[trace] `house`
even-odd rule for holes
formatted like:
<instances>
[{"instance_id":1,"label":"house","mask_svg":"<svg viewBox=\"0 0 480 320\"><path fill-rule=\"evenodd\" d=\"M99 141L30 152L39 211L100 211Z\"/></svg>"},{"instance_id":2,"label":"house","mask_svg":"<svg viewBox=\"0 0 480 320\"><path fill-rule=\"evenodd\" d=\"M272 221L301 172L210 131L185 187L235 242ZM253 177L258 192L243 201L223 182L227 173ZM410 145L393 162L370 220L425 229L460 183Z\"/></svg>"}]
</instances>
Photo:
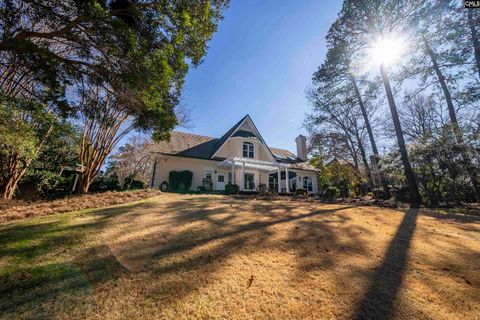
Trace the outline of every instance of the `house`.
<instances>
[{"instance_id":1,"label":"house","mask_svg":"<svg viewBox=\"0 0 480 320\"><path fill-rule=\"evenodd\" d=\"M297 189L301 188L306 190L310 193L318 193L316 174L317 170L307 162L306 138L301 135L296 138L297 151L296 155L287 150L269 147L265 142L249 115L246 115L220 138L216 138L181 132L172 132L170 141L160 142L157 147L158 155L153 166L151 184L153 188L166 187L168 184L170 171L179 171L188 170L193 173L191 192L205 185L205 181L211 181L212 190L224 191L227 184L237 184L242 192L259 191L269 188L275 190L279 193L293 193Z\"/></svg>"}]
</instances>

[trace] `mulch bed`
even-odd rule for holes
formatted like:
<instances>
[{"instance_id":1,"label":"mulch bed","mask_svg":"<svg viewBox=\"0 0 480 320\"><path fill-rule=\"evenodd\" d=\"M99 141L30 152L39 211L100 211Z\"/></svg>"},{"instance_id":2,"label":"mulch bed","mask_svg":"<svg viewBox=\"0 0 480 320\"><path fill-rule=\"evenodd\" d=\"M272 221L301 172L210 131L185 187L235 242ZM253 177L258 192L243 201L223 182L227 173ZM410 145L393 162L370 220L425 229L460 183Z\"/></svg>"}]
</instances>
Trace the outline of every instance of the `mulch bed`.
<instances>
[{"instance_id":1,"label":"mulch bed","mask_svg":"<svg viewBox=\"0 0 480 320\"><path fill-rule=\"evenodd\" d=\"M93 208L99 208L122 204L156 196L161 194L160 190L146 189L143 190L139 190L118 192L112 191L107 192L82 195L69 196L64 198L51 201L41 201L33 202L17 201L13 200L0 202L0 224L8 221L24 219L30 217L34 217Z\"/></svg>"}]
</instances>

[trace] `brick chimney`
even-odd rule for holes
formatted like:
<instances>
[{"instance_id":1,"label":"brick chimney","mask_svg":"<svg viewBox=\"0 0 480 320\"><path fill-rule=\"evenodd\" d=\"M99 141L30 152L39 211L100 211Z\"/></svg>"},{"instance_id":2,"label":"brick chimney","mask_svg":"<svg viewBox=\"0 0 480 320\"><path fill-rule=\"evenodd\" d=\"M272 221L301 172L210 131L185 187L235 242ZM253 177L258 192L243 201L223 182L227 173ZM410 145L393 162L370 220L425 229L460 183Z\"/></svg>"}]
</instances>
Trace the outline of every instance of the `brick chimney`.
<instances>
[{"instance_id":1,"label":"brick chimney","mask_svg":"<svg viewBox=\"0 0 480 320\"><path fill-rule=\"evenodd\" d=\"M299 135L295 140L297 148L297 157L304 161L305 161L309 160L307 158L306 137L302 135Z\"/></svg>"}]
</instances>

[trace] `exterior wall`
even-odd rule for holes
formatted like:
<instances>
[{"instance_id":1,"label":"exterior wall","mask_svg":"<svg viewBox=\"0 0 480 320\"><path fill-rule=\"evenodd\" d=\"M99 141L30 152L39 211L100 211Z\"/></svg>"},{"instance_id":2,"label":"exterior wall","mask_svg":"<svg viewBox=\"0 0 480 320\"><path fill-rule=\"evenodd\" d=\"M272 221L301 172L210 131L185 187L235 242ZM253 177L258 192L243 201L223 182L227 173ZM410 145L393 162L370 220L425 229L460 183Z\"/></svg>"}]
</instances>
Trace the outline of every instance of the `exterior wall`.
<instances>
[{"instance_id":1,"label":"exterior wall","mask_svg":"<svg viewBox=\"0 0 480 320\"><path fill-rule=\"evenodd\" d=\"M309 177L312 179L312 183L313 191L309 192L309 193L313 194L317 194L318 193L317 176L316 172L311 171L295 170L292 169L288 171L296 172L297 176L297 185L299 188L303 188L303 177Z\"/></svg>"},{"instance_id":2,"label":"exterior wall","mask_svg":"<svg viewBox=\"0 0 480 320\"><path fill-rule=\"evenodd\" d=\"M225 186L229 181L229 175L232 171L230 167L220 168L218 167L219 161L207 160L191 158L172 156L165 155L157 158L157 164L155 170L155 176L153 180L153 188L159 188L160 184L164 181L168 183L169 171L180 171L187 170L192 171L193 175L192 182L191 191L196 191L198 187L203 185L203 179L205 176L205 170L208 168L212 169L213 173L212 177L214 190L219 190L218 181L218 175L223 173L225 177ZM268 172L254 169L245 168L245 173L254 173L254 178L255 186L257 186L261 183L268 185ZM242 169L238 167L234 169L234 182L242 188L241 183L242 182L241 175Z\"/></svg>"},{"instance_id":3,"label":"exterior wall","mask_svg":"<svg viewBox=\"0 0 480 320\"><path fill-rule=\"evenodd\" d=\"M312 186L313 190L308 192L311 194L317 194L318 192L318 188L317 181L316 172L310 171L298 170L292 169L287 170L290 172L295 172L297 176L296 177L296 187L297 189L302 188L303 190L303 178L306 177L310 177L312 180ZM286 180L284 180L286 179L280 180L280 186L281 190L286 189ZM283 171L284 169L280 170ZM276 171L275 174L277 175Z\"/></svg>"},{"instance_id":4,"label":"exterior wall","mask_svg":"<svg viewBox=\"0 0 480 320\"><path fill-rule=\"evenodd\" d=\"M205 168L212 168L214 172L217 167L218 161L198 159L165 155L157 158L157 162L155 170L155 176L153 179L153 188L159 188L160 184L165 181L168 183L169 171L180 171L187 170L192 171L193 174L191 190L197 190L198 186L202 186L203 180L205 176ZM216 175L214 179L214 183L216 180Z\"/></svg>"},{"instance_id":5,"label":"exterior wall","mask_svg":"<svg viewBox=\"0 0 480 320\"><path fill-rule=\"evenodd\" d=\"M254 147L254 159L265 161L273 161L271 156L266 149L259 140L240 137L230 137L225 143L218 151L216 154L217 157L225 158L234 157L234 156L239 157L243 157L243 142L248 142L253 143Z\"/></svg>"}]
</instances>

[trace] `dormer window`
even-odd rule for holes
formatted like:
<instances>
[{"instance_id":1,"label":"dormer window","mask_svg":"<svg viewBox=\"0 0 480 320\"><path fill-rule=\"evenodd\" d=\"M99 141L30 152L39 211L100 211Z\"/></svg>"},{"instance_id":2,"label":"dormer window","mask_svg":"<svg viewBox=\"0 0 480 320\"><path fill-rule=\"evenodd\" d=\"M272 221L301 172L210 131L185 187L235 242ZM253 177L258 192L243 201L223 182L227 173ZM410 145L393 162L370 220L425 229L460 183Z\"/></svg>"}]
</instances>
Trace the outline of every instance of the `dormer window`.
<instances>
[{"instance_id":1,"label":"dormer window","mask_svg":"<svg viewBox=\"0 0 480 320\"><path fill-rule=\"evenodd\" d=\"M248 142L244 142L243 145L243 157L248 158L254 158L254 146L252 143Z\"/></svg>"}]
</instances>

